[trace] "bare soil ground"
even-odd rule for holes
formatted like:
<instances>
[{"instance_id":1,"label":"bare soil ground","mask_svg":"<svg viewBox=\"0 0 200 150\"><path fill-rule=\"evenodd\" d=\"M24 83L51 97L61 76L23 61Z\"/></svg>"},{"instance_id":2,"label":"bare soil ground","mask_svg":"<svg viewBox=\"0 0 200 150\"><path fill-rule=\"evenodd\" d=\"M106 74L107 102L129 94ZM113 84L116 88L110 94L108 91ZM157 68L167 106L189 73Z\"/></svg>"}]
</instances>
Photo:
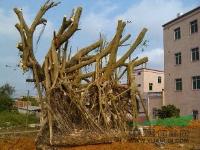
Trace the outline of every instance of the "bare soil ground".
<instances>
[{"instance_id":1,"label":"bare soil ground","mask_svg":"<svg viewBox=\"0 0 200 150\"><path fill-rule=\"evenodd\" d=\"M20 136L22 137L18 136L20 137L7 137L0 139L0 150L35 150L34 137L26 137Z\"/></svg>"},{"instance_id":2,"label":"bare soil ground","mask_svg":"<svg viewBox=\"0 0 200 150\"><path fill-rule=\"evenodd\" d=\"M186 127L195 131L191 136L191 139L189 143L183 144L171 144L165 145L162 147L155 145L157 144L149 143L145 144L145 143L124 142L118 142L110 144L106 144L92 145L75 147L67 148L56 148L59 150L157 150L161 149L172 150L200 150L200 121L196 122L193 122L190 126ZM0 150L33 150L35 149L35 145L34 141L36 136L36 134L30 133L26 135L11 135L1 136L0 139Z\"/></svg>"},{"instance_id":3,"label":"bare soil ground","mask_svg":"<svg viewBox=\"0 0 200 150\"><path fill-rule=\"evenodd\" d=\"M115 143L109 144L105 144L93 145L83 146L67 148L58 148L58 150L158 150L162 149L175 150L192 150L192 149L196 150L200 149L200 147L199 145L191 144L174 144L166 145L162 147L157 146L154 144L133 143L127 142L119 143L121 142L117 142ZM13 137L0 139L0 150L35 150L34 137L20 136L22 137Z\"/></svg>"}]
</instances>

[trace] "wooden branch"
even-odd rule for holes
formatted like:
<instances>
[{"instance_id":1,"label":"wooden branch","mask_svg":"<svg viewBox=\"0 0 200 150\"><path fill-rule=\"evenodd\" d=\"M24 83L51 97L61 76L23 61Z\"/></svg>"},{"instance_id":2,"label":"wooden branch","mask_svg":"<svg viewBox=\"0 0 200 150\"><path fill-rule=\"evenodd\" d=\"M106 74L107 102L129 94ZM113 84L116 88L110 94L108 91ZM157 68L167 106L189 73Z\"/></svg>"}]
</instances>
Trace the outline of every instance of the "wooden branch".
<instances>
[{"instance_id":1,"label":"wooden branch","mask_svg":"<svg viewBox=\"0 0 200 150\"><path fill-rule=\"evenodd\" d=\"M59 30L57 35L58 37L61 36L64 31L72 24L72 20L71 19L67 20L67 19L64 15L63 19L62 24Z\"/></svg>"},{"instance_id":2,"label":"wooden branch","mask_svg":"<svg viewBox=\"0 0 200 150\"><path fill-rule=\"evenodd\" d=\"M146 32L147 32L147 30L145 27L140 33L134 42L126 53L116 62L116 66L120 66L119 65L124 63L126 60L133 52L142 41L144 37Z\"/></svg>"},{"instance_id":3,"label":"wooden branch","mask_svg":"<svg viewBox=\"0 0 200 150\"><path fill-rule=\"evenodd\" d=\"M97 55L90 55L88 56L82 57L81 56L80 61L86 61L90 59L91 59Z\"/></svg>"},{"instance_id":4,"label":"wooden branch","mask_svg":"<svg viewBox=\"0 0 200 150\"><path fill-rule=\"evenodd\" d=\"M129 34L126 36L121 40L119 45L122 46L122 44L126 42L128 40L130 40L128 39L132 36Z\"/></svg>"},{"instance_id":5,"label":"wooden branch","mask_svg":"<svg viewBox=\"0 0 200 150\"><path fill-rule=\"evenodd\" d=\"M150 119L148 114L148 110L146 109L144 101L140 94L140 93L137 89L137 94L140 100L145 113L147 120L148 121L150 121Z\"/></svg>"},{"instance_id":6,"label":"wooden branch","mask_svg":"<svg viewBox=\"0 0 200 150\"><path fill-rule=\"evenodd\" d=\"M148 62L148 57L140 58L142 59L137 60L138 58L137 56L135 59L130 62L133 63L134 62L135 67L136 67L147 62ZM82 74L78 77L81 79L87 78L93 76L95 74L95 70L94 72L90 72L85 74ZM121 66L123 66L127 67L128 65L128 63L123 63L125 64L120 64L120 66L116 66L116 68L115 69ZM106 67L105 67L101 69L100 68L99 73L103 73L105 71ZM123 75L126 71L126 69L124 70L125 72L124 73L120 75L120 77L118 77L118 81L121 77L122 75L123 77Z\"/></svg>"},{"instance_id":7,"label":"wooden branch","mask_svg":"<svg viewBox=\"0 0 200 150\"><path fill-rule=\"evenodd\" d=\"M127 74L128 78L128 84L131 90L130 89L131 103L132 105L131 106L132 110L133 122L135 122L135 126L136 126L137 116L138 118L137 113L137 105L135 93L136 93L135 77L133 73L133 71L135 67L134 62L130 62L132 63L129 63L127 68L128 74L127 72L128 76ZM134 126L133 127L134 129Z\"/></svg>"},{"instance_id":8,"label":"wooden branch","mask_svg":"<svg viewBox=\"0 0 200 150\"><path fill-rule=\"evenodd\" d=\"M72 22L71 24L66 31L64 31L62 35L59 37L58 37L59 39L58 44L56 48L58 48L73 35L78 29L78 25L80 17L82 12L82 8L80 7L78 7L73 17L71 18Z\"/></svg>"},{"instance_id":9,"label":"wooden branch","mask_svg":"<svg viewBox=\"0 0 200 150\"><path fill-rule=\"evenodd\" d=\"M27 46L27 38L23 30L23 28L21 28L20 24L17 23L15 26L19 33L20 33L22 44L23 49L25 49L23 48ZM20 43L21 43L21 42L20 41Z\"/></svg>"},{"instance_id":10,"label":"wooden branch","mask_svg":"<svg viewBox=\"0 0 200 150\"><path fill-rule=\"evenodd\" d=\"M82 56L86 55L93 50L101 46L102 43L103 45L103 40L101 39L96 42L86 47L79 50L78 49L78 53L71 58L71 61L76 61L80 59L82 58L80 57L84 57Z\"/></svg>"},{"instance_id":11,"label":"wooden branch","mask_svg":"<svg viewBox=\"0 0 200 150\"><path fill-rule=\"evenodd\" d=\"M148 29L144 28L139 35L128 51L124 54L124 56L117 61L114 68L116 68L122 65L123 65L126 60L133 52L136 48L142 41L147 30ZM66 69L66 73L72 72L82 67L92 63L96 61L96 58L97 57L101 58L100 59L103 57L104 57L109 54L111 49L109 49L109 45L103 50L102 51L102 52L98 54L94 57L86 61L81 62L81 63Z\"/></svg>"},{"instance_id":12,"label":"wooden branch","mask_svg":"<svg viewBox=\"0 0 200 150\"><path fill-rule=\"evenodd\" d=\"M33 50L33 33L26 23L23 16L22 10L20 10L16 8L14 8L14 12L15 12L19 20L20 24L18 22L15 26L19 32L21 36L21 42L18 43L17 48L22 52L21 59L22 57L23 70L25 70L25 71L29 68L33 69L33 65L35 65L37 68L39 81L41 81L43 75L41 68L34 55ZM42 18L41 18L41 20L39 20L43 22L43 24L46 20Z\"/></svg>"},{"instance_id":13,"label":"wooden branch","mask_svg":"<svg viewBox=\"0 0 200 150\"><path fill-rule=\"evenodd\" d=\"M121 73L117 79L118 80L120 80L125 73L126 73L127 69L128 68L125 68L122 73Z\"/></svg>"},{"instance_id":14,"label":"wooden branch","mask_svg":"<svg viewBox=\"0 0 200 150\"><path fill-rule=\"evenodd\" d=\"M49 58L45 57L44 67L45 79L45 83L46 91L48 91L50 89L51 85L51 81L49 71L48 67L49 69L49 64L48 59Z\"/></svg>"},{"instance_id":15,"label":"wooden branch","mask_svg":"<svg viewBox=\"0 0 200 150\"><path fill-rule=\"evenodd\" d=\"M111 51L112 50L110 45L114 42L111 42L114 41L116 39L116 35L120 33L121 32L123 31L118 30L120 31L116 31L115 35L110 43L109 43L107 47L105 48L98 54L94 57L93 57L90 59L86 61L84 61L79 64L73 66L69 68L66 68L66 73L69 73L74 71L78 69L94 62L95 62L97 57L100 59L101 59L110 53ZM122 26L125 26L124 22Z\"/></svg>"},{"instance_id":16,"label":"wooden branch","mask_svg":"<svg viewBox=\"0 0 200 150\"><path fill-rule=\"evenodd\" d=\"M22 10L20 10L16 8L14 8L14 12L15 12L20 22L20 25L23 30L24 28L27 33L29 30L28 26L25 21L23 15Z\"/></svg>"},{"instance_id":17,"label":"wooden branch","mask_svg":"<svg viewBox=\"0 0 200 150\"><path fill-rule=\"evenodd\" d=\"M53 82L52 87L54 87L57 81L57 80L59 73L60 68L59 65L58 59L58 55L54 46L52 46L51 52L53 64L53 78L52 76Z\"/></svg>"},{"instance_id":18,"label":"wooden branch","mask_svg":"<svg viewBox=\"0 0 200 150\"><path fill-rule=\"evenodd\" d=\"M36 30L35 29L37 26L38 25L42 22L44 21L41 21L45 19L42 19L43 16L46 12L47 11L51 8L52 8L58 5L59 4L61 3L59 2L54 2L50 0L47 0L43 6L41 7L34 20L30 28L31 33L32 33Z\"/></svg>"},{"instance_id":19,"label":"wooden branch","mask_svg":"<svg viewBox=\"0 0 200 150\"><path fill-rule=\"evenodd\" d=\"M114 38L110 43L108 47L109 47L110 51L110 55L108 63L107 68L104 74L104 80L106 80L110 79L112 74L114 70L114 65L116 62L117 51L120 44L120 40L122 36L123 31L125 27L126 23L121 20L119 20L118 23L117 30L116 28L116 33Z\"/></svg>"},{"instance_id":20,"label":"wooden branch","mask_svg":"<svg viewBox=\"0 0 200 150\"><path fill-rule=\"evenodd\" d=\"M20 41L17 45L17 47L19 50L19 51L23 52L23 45Z\"/></svg>"},{"instance_id":21,"label":"wooden branch","mask_svg":"<svg viewBox=\"0 0 200 150\"><path fill-rule=\"evenodd\" d=\"M68 42L66 42L63 50L62 58L62 62L61 71L60 70L62 76L62 74L63 74L65 70L66 62L67 52Z\"/></svg>"},{"instance_id":22,"label":"wooden branch","mask_svg":"<svg viewBox=\"0 0 200 150\"><path fill-rule=\"evenodd\" d=\"M132 63L134 63L134 67L136 67L147 62L148 62L148 57L144 57L134 62Z\"/></svg>"}]
</instances>

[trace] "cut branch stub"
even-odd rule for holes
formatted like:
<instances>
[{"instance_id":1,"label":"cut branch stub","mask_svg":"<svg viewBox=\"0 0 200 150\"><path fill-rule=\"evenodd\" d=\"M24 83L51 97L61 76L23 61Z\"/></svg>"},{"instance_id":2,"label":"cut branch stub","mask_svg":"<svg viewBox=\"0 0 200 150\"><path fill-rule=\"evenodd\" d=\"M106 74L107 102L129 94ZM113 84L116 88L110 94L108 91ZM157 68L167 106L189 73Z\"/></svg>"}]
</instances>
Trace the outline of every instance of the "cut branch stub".
<instances>
[{"instance_id":1,"label":"cut branch stub","mask_svg":"<svg viewBox=\"0 0 200 150\"><path fill-rule=\"evenodd\" d=\"M79 20L82 12L82 8L80 7L79 6L75 12L75 14L71 17L73 18L70 18L72 22L68 28L62 33L63 34L59 36L58 38L59 42L58 40L58 45L56 45L56 48L58 48L66 41L71 38L71 37L78 29Z\"/></svg>"},{"instance_id":2,"label":"cut branch stub","mask_svg":"<svg viewBox=\"0 0 200 150\"><path fill-rule=\"evenodd\" d=\"M38 25L44 21L41 20L45 20L42 18L43 16L49 9L54 7L58 5L59 4L61 3L59 2L55 3L57 2L52 2L51 0L47 0L45 4L41 7L34 20L32 24L30 29L31 33L33 33Z\"/></svg>"}]
</instances>

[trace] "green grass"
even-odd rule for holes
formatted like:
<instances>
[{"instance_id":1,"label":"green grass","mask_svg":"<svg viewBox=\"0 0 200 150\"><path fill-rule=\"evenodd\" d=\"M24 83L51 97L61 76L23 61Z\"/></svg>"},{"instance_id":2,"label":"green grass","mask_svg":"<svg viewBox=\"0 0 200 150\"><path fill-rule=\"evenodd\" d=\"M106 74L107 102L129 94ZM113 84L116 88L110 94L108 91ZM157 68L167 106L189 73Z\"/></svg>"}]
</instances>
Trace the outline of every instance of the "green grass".
<instances>
[{"instance_id":1,"label":"green grass","mask_svg":"<svg viewBox=\"0 0 200 150\"><path fill-rule=\"evenodd\" d=\"M15 111L0 111L0 127L4 127L17 126L26 126L26 118L27 118L26 114L20 114L19 112ZM33 115L28 115L28 124L37 123L39 123L39 118L37 118Z\"/></svg>"}]
</instances>

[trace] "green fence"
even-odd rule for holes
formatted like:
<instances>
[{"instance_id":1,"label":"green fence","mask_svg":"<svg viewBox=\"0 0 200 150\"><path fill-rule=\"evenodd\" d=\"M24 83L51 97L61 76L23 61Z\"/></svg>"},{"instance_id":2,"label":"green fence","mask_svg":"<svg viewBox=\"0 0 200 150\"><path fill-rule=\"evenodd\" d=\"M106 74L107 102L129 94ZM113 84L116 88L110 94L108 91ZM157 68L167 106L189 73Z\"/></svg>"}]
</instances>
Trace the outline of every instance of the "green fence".
<instances>
[{"instance_id":1,"label":"green fence","mask_svg":"<svg viewBox=\"0 0 200 150\"><path fill-rule=\"evenodd\" d=\"M175 117L171 118L161 119L149 121L146 121L142 123L137 123L137 124L147 126L151 126L149 125L156 126L164 126L168 127L179 126L181 127L188 126L190 122L193 118L192 114L187 116ZM130 125L128 126L132 126L136 124L135 123L131 122L127 123Z\"/></svg>"},{"instance_id":2,"label":"green fence","mask_svg":"<svg viewBox=\"0 0 200 150\"><path fill-rule=\"evenodd\" d=\"M146 126L150 125L165 126L169 126L167 127L174 126L179 126L183 127L184 126L188 126L190 122L193 118L192 115L188 115L188 116L175 117L171 118L161 119L149 121L145 121L145 122L141 124L143 125L148 125Z\"/></svg>"}]
</instances>

